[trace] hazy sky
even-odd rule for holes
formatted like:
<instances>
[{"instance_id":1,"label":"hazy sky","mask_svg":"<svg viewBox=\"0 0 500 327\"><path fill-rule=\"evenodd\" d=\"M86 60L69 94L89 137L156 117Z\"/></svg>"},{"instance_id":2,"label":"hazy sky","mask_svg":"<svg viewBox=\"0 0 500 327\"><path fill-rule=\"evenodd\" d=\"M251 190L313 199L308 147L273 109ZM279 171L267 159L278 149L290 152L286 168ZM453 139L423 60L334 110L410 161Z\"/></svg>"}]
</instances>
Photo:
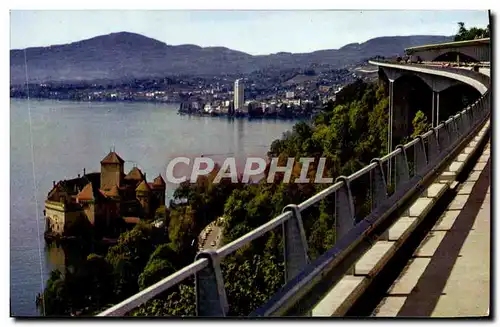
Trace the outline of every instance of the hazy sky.
<instances>
[{"instance_id":1,"label":"hazy sky","mask_svg":"<svg viewBox=\"0 0 500 327\"><path fill-rule=\"evenodd\" d=\"M462 21L468 26L485 27L488 23L488 13L484 11L316 11L142 11L135 10L125 11L84 10L79 11L11 11L11 36L10 45L11 49L67 43L114 32L125 31L137 33L157 39L171 45L186 44L194 44L202 46L223 46L253 54L268 54L282 51L291 52L308 52L316 50L338 48L348 43L365 41L373 37L384 36L421 34L440 35L453 35L457 30L457 22Z\"/></svg>"}]
</instances>

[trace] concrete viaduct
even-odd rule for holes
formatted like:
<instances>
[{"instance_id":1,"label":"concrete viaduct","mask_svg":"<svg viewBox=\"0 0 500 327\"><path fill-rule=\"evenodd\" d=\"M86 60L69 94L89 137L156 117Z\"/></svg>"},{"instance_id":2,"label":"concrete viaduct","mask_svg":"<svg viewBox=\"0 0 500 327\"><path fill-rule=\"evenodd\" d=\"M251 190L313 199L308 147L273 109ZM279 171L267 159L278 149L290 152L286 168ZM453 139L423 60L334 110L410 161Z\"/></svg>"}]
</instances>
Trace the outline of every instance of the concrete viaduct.
<instances>
[{"instance_id":1,"label":"concrete viaduct","mask_svg":"<svg viewBox=\"0 0 500 327\"><path fill-rule=\"evenodd\" d=\"M490 56L491 52L490 45L490 38L484 38L480 39L470 40L465 41L453 42L413 47L405 49L407 55L418 57L423 61L431 62L432 61L438 61L447 62L451 61L464 62L490 62Z\"/></svg>"}]
</instances>

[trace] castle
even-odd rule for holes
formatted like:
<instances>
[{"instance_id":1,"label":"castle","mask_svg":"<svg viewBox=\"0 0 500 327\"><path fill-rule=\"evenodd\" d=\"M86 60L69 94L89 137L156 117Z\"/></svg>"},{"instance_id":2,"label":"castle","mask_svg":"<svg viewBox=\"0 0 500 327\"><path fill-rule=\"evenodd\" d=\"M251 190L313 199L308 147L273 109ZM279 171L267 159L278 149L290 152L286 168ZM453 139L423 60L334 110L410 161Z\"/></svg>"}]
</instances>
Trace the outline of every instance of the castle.
<instances>
[{"instance_id":1,"label":"castle","mask_svg":"<svg viewBox=\"0 0 500 327\"><path fill-rule=\"evenodd\" d=\"M141 172L139 168L133 167L128 174L124 175L124 160L112 150L101 162L101 172L85 174L85 168L82 176L69 180L65 180L53 183L53 187L46 198L44 214L47 234L63 236L69 235L76 236L83 225L90 226L101 235L115 234L125 226L137 223L141 220L154 218L155 213L158 208L165 205L165 198L166 184L160 173L150 184L146 179L146 174Z\"/></svg>"}]
</instances>

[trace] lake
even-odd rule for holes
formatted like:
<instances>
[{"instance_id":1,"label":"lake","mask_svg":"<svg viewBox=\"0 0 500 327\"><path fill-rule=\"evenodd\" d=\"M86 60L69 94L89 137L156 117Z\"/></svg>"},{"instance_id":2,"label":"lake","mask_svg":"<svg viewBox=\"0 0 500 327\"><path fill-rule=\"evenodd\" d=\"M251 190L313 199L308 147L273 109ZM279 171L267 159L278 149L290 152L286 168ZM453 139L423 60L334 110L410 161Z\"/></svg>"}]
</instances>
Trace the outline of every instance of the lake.
<instances>
[{"instance_id":1,"label":"lake","mask_svg":"<svg viewBox=\"0 0 500 327\"><path fill-rule=\"evenodd\" d=\"M280 137L294 125L295 121L267 120L229 119L225 117L205 117L183 116L177 114L178 105L145 103L93 103L11 99L10 120L10 177L11 215L10 234L11 316L39 316L35 303L36 296L43 288L51 270L63 266L68 259L63 250L54 246L47 247L43 238L44 226L43 212L45 199L54 181L74 178L85 169L87 173L100 171L100 162L112 148L125 160L125 174L136 164L146 174L149 182L160 173L165 177L165 170L169 161L176 156L193 157L203 155L213 157L216 161L227 156L242 158L249 156L265 156L272 141ZM175 186L167 184L167 203L172 196ZM31 138L30 133L30 111L31 115Z\"/></svg>"}]
</instances>

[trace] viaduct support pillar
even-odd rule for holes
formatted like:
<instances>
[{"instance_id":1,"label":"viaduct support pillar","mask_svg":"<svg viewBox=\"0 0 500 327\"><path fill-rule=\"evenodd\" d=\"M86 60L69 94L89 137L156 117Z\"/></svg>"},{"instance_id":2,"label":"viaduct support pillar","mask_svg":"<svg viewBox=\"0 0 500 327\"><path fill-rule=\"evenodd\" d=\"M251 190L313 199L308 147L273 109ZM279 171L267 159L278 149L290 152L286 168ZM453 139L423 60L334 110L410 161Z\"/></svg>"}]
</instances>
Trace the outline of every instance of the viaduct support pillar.
<instances>
[{"instance_id":1,"label":"viaduct support pillar","mask_svg":"<svg viewBox=\"0 0 500 327\"><path fill-rule=\"evenodd\" d=\"M436 125L432 127L434 127L438 125L440 120L438 119L440 119L439 115L440 101L440 92L436 92L437 94L436 109L437 107L436 114Z\"/></svg>"},{"instance_id":2,"label":"viaduct support pillar","mask_svg":"<svg viewBox=\"0 0 500 327\"><path fill-rule=\"evenodd\" d=\"M394 107L394 82L393 80L389 80L389 102L388 133L388 138L387 153L390 153L392 150L392 144L393 124L393 119L394 113L393 115Z\"/></svg>"},{"instance_id":3,"label":"viaduct support pillar","mask_svg":"<svg viewBox=\"0 0 500 327\"><path fill-rule=\"evenodd\" d=\"M431 120L432 124L432 127L436 127L439 123L439 118L440 98L440 92L436 91L433 91L432 94L432 116Z\"/></svg>"},{"instance_id":4,"label":"viaduct support pillar","mask_svg":"<svg viewBox=\"0 0 500 327\"><path fill-rule=\"evenodd\" d=\"M432 91L432 103L431 120L431 126L434 127L435 127L435 119L434 121L435 113L435 91Z\"/></svg>"}]
</instances>

